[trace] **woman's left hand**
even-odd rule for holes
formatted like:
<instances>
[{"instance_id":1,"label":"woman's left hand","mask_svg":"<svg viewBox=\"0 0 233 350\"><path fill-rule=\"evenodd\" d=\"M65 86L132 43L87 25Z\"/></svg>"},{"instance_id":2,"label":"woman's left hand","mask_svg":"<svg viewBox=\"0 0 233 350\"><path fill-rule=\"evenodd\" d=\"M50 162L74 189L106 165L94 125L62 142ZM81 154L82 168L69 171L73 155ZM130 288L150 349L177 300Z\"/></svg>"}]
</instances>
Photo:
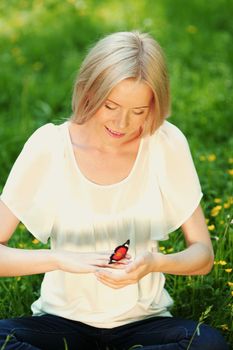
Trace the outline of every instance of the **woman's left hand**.
<instances>
[{"instance_id":1,"label":"woman's left hand","mask_svg":"<svg viewBox=\"0 0 233 350\"><path fill-rule=\"evenodd\" d=\"M158 267L161 253L153 253L147 252L142 254L136 258L132 262L125 266L125 268L120 270L118 269L107 269L103 268L98 270L95 274L98 280L104 284L112 288L117 289L122 288L128 285L137 283L139 280L149 273L155 270L156 264Z\"/></svg>"}]
</instances>

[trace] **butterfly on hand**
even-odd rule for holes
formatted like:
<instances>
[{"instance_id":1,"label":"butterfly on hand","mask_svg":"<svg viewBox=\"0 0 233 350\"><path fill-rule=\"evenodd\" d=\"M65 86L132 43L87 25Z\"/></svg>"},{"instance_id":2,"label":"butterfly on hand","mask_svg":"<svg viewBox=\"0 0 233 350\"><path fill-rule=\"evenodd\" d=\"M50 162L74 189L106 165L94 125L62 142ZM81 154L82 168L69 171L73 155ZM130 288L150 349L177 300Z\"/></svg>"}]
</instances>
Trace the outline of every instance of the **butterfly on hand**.
<instances>
[{"instance_id":1,"label":"butterfly on hand","mask_svg":"<svg viewBox=\"0 0 233 350\"><path fill-rule=\"evenodd\" d=\"M130 242L129 238L125 243L116 247L113 254L110 257L109 264L120 261L121 259L125 258L126 255L129 247Z\"/></svg>"}]
</instances>

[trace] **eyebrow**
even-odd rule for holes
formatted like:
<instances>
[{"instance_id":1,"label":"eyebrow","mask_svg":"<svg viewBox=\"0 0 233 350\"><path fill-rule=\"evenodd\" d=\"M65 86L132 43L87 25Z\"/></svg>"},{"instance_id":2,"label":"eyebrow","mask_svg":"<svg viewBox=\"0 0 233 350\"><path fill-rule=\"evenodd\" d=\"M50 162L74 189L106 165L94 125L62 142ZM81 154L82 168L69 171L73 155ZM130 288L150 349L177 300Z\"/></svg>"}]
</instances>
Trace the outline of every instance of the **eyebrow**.
<instances>
[{"instance_id":1,"label":"eyebrow","mask_svg":"<svg viewBox=\"0 0 233 350\"><path fill-rule=\"evenodd\" d=\"M132 109L137 109L148 108L151 106L142 106L138 107L132 107ZM119 106L122 106L117 103L109 99L106 100L109 101Z\"/></svg>"}]
</instances>

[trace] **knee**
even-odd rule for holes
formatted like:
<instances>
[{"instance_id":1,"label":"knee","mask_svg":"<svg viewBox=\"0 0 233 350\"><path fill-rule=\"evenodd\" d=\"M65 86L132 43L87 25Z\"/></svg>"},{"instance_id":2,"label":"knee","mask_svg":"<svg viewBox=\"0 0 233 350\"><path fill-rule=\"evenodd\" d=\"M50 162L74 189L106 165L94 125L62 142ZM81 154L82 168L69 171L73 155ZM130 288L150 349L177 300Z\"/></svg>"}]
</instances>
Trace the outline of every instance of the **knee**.
<instances>
[{"instance_id":1,"label":"knee","mask_svg":"<svg viewBox=\"0 0 233 350\"><path fill-rule=\"evenodd\" d=\"M14 330L12 326L10 324L10 320L0 320L0 350L3 345L4 344L8 343L13 336Z\"/></svg>"},{"instance_id":2,"label":"knee","mask_svg":"<svg viewBox=\"0 0 233 350\"><path fill-rule=\"evenodd\" d=\"M227 343L221 333L215 329L205 324L201 324L198 328L195 334L195 337L193 337L193 341L191 345L190 349L197 349L204 350L202 349L209 350L229 350Z\"/></svg>"}]
</instances>

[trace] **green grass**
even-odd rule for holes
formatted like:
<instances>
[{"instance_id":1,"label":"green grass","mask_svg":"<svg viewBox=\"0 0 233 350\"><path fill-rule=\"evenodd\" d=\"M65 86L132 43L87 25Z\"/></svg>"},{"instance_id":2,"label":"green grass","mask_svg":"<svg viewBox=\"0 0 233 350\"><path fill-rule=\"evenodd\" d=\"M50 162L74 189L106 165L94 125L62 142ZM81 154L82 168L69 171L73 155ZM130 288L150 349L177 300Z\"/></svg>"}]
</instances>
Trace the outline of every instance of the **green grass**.
<instances>
[{"instance_id":1,"label":"green grass","mask_svg":"<svg viewBox=\"0 0 233 350\"><path fill-rule=\"evenodd\" d=\"M137 1L129 0L125 3L112 0L106 1L46 0L11 0L0 4L0 90L0 167L1 171L0 190L3 186L12 165L23 144L32 131L43 124L49 122L59 123L69 116L71 112L70 102L74 78L80 63L85 55L89 46L103 35L114 31L137 29L148 31L160 42L166 53L171 82L172 102L172 115L170 121L178 126L187 136L199 176L204 194L202 203L210 231L215 253L215 264L211 273L206 276L196 276L188 277L167 275L166 287L175 300L173 314L198 320L208 307L212 306L207 322L221 330L230 343L233 343L233 303L232 252L233 244L232 233L233 183L233 142L232 131L233 127L232 68L233 47L231 43L233 28L232 16L233 10L233 2L226 0L216 0L212 2L176 0ZM0 318L30 314L30 304L38 295L42 275L12 278L0 278ZM20 225L11 241L11 246L40 248L45 246L34 241L32 236ZM170 236L169 241L161 242L161 250L165 253L182 249L184 245L180 229Z\"/></svg>"}]
</instances>

